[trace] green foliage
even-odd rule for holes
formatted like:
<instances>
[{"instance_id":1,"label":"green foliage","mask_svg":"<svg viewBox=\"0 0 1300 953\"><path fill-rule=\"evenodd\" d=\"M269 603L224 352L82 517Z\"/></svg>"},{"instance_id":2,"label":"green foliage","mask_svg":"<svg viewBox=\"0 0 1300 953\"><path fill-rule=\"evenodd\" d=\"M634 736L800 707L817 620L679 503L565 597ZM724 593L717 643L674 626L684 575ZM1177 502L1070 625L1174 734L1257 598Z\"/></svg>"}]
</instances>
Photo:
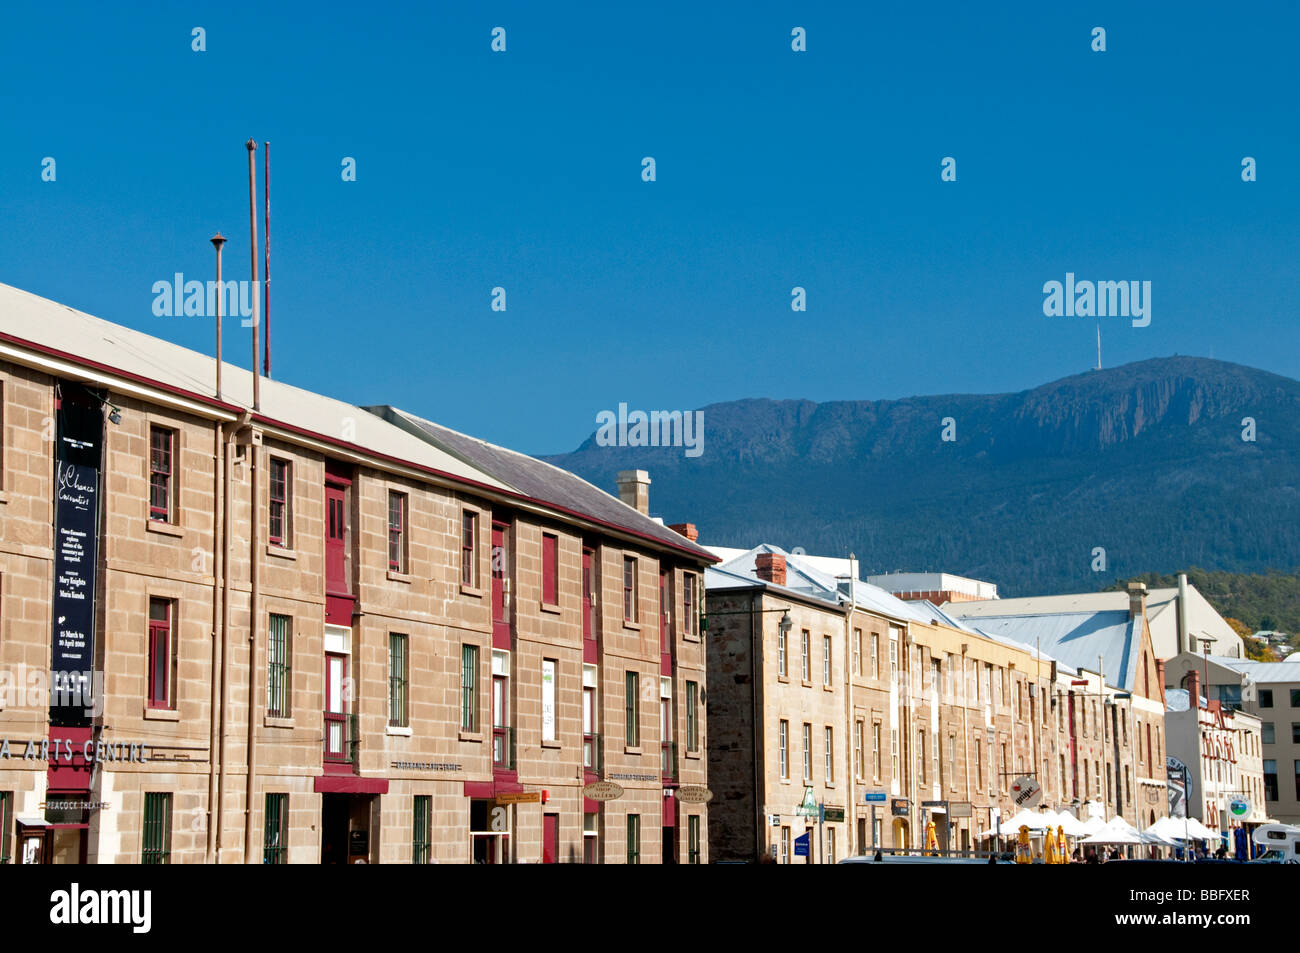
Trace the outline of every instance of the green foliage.
<instances>
[{"instance_id":1,"label":"green foliage","mask_svg":"<svg viewBox=\"0 0 1300 953\"><path fill-rule=\"evenodd\" d=\"M1189 583L1194 586L1221 615L1244 623L1247 631L1275 630L1293 634L1300 632L1300 567L1289 572L1273 571L1257 574L1205 570L1194 567L1186 570ZM1177 574L1146 573L1114 583L1109 589L1124 589L1129 581L1145 582L1149 588L1177 587Z\"/></svg>"}]
</instances>

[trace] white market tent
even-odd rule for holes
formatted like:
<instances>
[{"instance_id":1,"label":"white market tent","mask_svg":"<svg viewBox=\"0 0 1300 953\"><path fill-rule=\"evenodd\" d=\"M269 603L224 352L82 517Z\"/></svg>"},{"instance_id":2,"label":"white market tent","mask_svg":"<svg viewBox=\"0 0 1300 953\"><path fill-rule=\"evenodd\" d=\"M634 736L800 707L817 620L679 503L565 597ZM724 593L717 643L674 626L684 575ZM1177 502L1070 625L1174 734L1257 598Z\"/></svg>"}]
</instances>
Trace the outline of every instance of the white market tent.
<instances>
[{"instance_id":1,"label":"white market tent","mask_svg":"<svg viewBox=\"0 0 1300 953\"><path fill-rule=\"evenodd\" d=\"M1085 845L1113 844L1120 845L1137 845L1147 843L1139 833L1125 826L1107 824L1095 833L1083 839L1081 843Z\"/></svg>"}]
</instances>

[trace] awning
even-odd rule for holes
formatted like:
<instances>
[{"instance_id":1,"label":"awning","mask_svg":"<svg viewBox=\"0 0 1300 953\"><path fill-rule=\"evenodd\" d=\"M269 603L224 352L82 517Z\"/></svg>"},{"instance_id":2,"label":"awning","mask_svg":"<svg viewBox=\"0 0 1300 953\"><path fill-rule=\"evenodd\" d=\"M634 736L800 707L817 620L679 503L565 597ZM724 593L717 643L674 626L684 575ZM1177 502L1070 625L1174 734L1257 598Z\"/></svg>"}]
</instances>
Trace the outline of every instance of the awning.
<instances>
[{"instance_id":1,"label":"awning","mask_svg":"<svg viewBox=\"0 0 1300 953\"><path fill-rule=\"evenodd\" d=\"M31 827L49 827L51 824L42 817L29 815L25 816L20 815L15 818L17 823L22 826Z\"/></svg>"},{"instance_id":2,"label":"awning","mask_svg":"<svg viewBox=\"0 0 1300 953\"><path fill-rule=\"evenodd\" d=\"M335 775L327 774L314 777L314 793L339 793L384 794L388 793L389 780L380 778L365 778L353 775Z\"/></svg>"}]
</instances>

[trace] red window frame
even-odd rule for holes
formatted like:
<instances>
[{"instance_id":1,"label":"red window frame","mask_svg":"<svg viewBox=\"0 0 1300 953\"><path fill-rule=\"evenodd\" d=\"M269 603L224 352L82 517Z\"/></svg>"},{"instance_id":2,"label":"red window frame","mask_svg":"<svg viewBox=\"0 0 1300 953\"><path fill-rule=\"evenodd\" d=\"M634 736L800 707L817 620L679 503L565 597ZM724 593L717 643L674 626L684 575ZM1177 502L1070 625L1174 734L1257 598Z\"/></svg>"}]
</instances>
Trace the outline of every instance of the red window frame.
<instances>
[{"instance_id":1,"label":"red window frame","mask_svg":"<svg viewBox=\"0 0 1300 953\"><path fill-rule=\"evenodd\" d=\"M693 573L684 573L683 578L683 595L684 607L683 629L686 635L695 635L695 583L696 579Z\"/></svg>"},{"instance_id":2,"label":"red window frame","mask_svg":"<svg viewBox=\"0 0 1300 953\"><path fill-rule=\"evenodd\" d=\"M175 431L162 427L150 426L150 486L149 519L163 522L172 522L173 500L173 490Z\"/></svg>"},{"instance_id":3,"label":"red window frame","mask_svg":"<svg viewBox=\"0 0 1300 953\"><path fill-rule=\"evenodd\" d=\"M150 708L165 709L174 709L173 691L173 605L172 600L150 596L149 603L148 636L148 704ZM161 618L155 618L155 609L161 610Z\"/></svg>"},{"instance_id":4,"label":"red window frame","mask_svg":"<svg viewBox=\"0 0 1300 953\"><path fill-rule=\"evenodd\" d=\"M268 509L268 540L270 544L283 548L287 546L289 535L288 524L290 509L291 462L276 458L271 458Z\"/></svg>"},{"instance_id":5,"label":"red window frame","mask_svg":"<svg viewBox=\"0 0 1300 953\"><path fill-rule=\"evenodd\" d=\"M542 541L542 599L545 604L554 606L558 604L558 536L551 534L543 534Z\"/></svg>"},{"instance_id":6,"label":"red window frame","mask_svg":"<svg viewBox=\"0 0 1300 953\"><path fill-rule=\"evenodd\" d=\"M406 494L390 490L388 496L388 565L391 572L405 572L405 554L404 549L406 526Z\"/></svg>"},{"instance_id":7,"label":"red window frame","mask_svg":"<svg viewBox=\"0 0 1300 953\"><path fill-rule=\"evenodd\" d=\"M467 586L474 587L476 571L477 514L470 511L463 511L462 516L461 562L461 584Z\"/></svg>"},{"instance_id":8,"label":"red window frame","mask_svg":"<svg viewBox=\"0 0 1300 953\"><path fill-rule=\"evenodd\" d=\"M624 561L623 586L624 622L636 622L636 557L625 556Z\"/></svg>"}]
</instances>

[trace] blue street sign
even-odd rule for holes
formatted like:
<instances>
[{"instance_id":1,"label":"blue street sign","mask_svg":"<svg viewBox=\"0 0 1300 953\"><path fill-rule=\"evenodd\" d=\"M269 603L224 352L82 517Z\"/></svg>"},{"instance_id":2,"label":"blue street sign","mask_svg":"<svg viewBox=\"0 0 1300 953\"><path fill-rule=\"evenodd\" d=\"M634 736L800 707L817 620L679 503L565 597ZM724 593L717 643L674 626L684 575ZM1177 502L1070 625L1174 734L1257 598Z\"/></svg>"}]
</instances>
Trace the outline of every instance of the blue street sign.
<instances>
[{"instance_id":1,"label":"blue street sign","mask_svg":"<svg viewBox=\"0 0 1300 953\"><path fill-rule=\"evenodd\" d=\"M864 803L883 803L887 801L887 793L883 791L865 791L863 795Z\"/></svg>"},{"instance_id":2,"label":"blue street sign","mask_svg":"<svg viewBox=\"0 0 1300 953\"><path fill-rule=\"evenodd\" d=\"M794 839L794 856L809 856L810 850L810 836L806 833Z\"/></svg>"}]
</instances>

